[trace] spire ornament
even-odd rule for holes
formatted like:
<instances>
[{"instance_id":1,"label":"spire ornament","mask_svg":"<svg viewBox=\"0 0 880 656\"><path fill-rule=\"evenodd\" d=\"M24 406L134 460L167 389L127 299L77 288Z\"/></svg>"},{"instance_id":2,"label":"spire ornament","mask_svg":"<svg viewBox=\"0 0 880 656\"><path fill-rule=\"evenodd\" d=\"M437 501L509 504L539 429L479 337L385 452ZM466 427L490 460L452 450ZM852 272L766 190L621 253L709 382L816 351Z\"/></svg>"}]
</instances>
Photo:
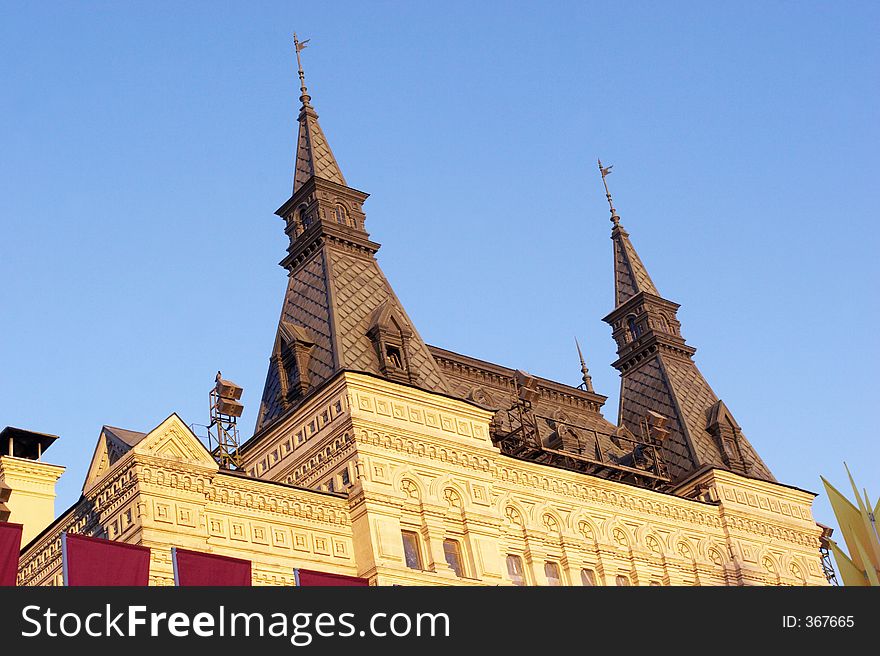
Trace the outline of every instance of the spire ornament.
<instances>
[{"instance_id":1,"label":"spire ornament","mask_svg":"<svg viewBox=\"0 0 880 656\"><path fill-rule=\"evenodd\" d=\"M589 372L577 338L575 336L575 340L580 362L582 375L582 379L585 391L590 392L594 392L593 386Z\"/></svg>"},{"instance_id":2,"label":"spire ornament","mask_svg":"<svg viewBox=\"0 0 880 656\"><path fill-rule=\"evenodd\" d=\"M293 35L298 68L298 74L301 85L301 95L299 99L304 107L309 107L311 98L308 94L304 78L304 72L302 66L300 52L306 48L310 40L310 38L300 42L295 32Z\"/></svg>"},{"instance_id":3,"label":"spire ornament","mask_svg":"<svg viewBox=\"0 0 880 656\"><path fill-rule=\"evenodd\" d=\"M620 218L619 218L613 205L612 197L610 193L606 178L611 173L612 165L605 167L602 164L601 159L598 159L598 164L606 194L606 198L610 208L611 216L611 220L615 227L619 225Z\"/></svg>"}]
</instances>

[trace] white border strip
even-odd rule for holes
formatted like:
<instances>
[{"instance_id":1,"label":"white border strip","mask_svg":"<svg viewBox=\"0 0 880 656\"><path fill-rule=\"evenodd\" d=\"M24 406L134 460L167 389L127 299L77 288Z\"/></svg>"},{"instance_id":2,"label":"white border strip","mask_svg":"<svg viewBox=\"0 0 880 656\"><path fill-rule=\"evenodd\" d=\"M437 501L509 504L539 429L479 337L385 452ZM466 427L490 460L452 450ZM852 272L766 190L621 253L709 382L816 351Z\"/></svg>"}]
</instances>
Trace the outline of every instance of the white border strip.
<instances>
[{"instance_id":1,"label":"white border strip","mask_svg":"<svg viewBox=\"0 0 880 656\"><path fill-rule=\"evenodd\" d=\"M62 560L63 582L63 586L68 586L69 578L69 570L67 546L67 532L62 532L61 536L62 550Z\"/></svg>"},{"instance_id":2,"label":"white border strip","mask_svg":"<svg viewBox=\"0 0 880 656\"><path fill-rule=\"evenodd\" d=\"M179 587L180 585L179 580L179 576L177 558L177 547L172 547L171 551L171 555L173 570L174 586Z\"/></svg>"}]
</instances>

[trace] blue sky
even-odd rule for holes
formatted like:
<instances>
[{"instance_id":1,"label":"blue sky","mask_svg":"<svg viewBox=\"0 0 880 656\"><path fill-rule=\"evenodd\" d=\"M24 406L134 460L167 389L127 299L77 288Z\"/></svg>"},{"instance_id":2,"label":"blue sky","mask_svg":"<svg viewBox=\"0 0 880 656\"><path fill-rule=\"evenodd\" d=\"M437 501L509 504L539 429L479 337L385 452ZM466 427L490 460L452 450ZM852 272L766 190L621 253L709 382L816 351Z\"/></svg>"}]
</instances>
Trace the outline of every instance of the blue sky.
<instances>
[{"instance_id":1,"label":"blue sky","mask_svg":"<svg viewBox=\"0 0 880 656\"><path fill-rule=\"evenodd\" d=\"M682 305L679 316L702 371L780 481L820 493L820 473L844 487L843 460L872 495L880 494L877 449L878 200L880 5L870 2L647 2L471 3L467 2L49 3L2 2L0 8L2 158L0 208L0 423L62 435L46 458L69 467L59 486L58 511L76 500L102 423L147 431L175 410L188 422L206 423L208 391L218 368L245 388L243 438L252 431L285 285L283 229L274 212L290 195L298 91L290 35L295 30L312 41L303 56L313 103L349 184L372 194L365 207L371 237L383 245L378 259L424 338L433 344L573 384L580 382L574 335L581 339L597 391L609 396L604 414L615 421L619 383L610 329L600 320L613 306L610 223L595 158L616 166L609 180L619 213L661 293ZM814 507L818 521L835 524L823 496Z\"/></svg>"}]
</instances>

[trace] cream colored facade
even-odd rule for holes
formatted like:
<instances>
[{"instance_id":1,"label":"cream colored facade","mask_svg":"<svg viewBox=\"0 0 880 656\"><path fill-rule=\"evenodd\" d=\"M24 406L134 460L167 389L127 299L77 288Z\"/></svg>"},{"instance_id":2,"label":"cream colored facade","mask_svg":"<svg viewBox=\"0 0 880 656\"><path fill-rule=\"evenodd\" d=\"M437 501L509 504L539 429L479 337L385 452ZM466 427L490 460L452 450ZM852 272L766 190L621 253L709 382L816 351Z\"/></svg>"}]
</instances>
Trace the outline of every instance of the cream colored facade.
<instances>
[{"instance_id":1,"label":"cream colored facade","mask_svg":"<svg viewBox=\"0 0 880 656\"><path fill-rule=\"evenodd\" d=\"M521 557L528 585L547 585L545 562L558 563L562 584L582 585L581 570L592 570L597 585L646 585L824 585L819 549L820 530L811 515L812 493L714 468L699 472L668 494L503 456L489 439L492 412L468 402L364 374L340 372L297 410L259 435L243 466L251 475L221 471L202 444L175 414L129 449L112 457L101 439L80 501L23 551L19 582L23 585L53 585L61 582L60 533L72 531L148 546L152 549L151 584L173 584L170 549L175 546L252 560L255 585L293 585L293 568L301 567L366 577L375 585L510 585L506 562L508 554ZM405 564L401 530L418 534L422 569L410 569ZM443 542L457 540L465 564L461 578L445 563Z\"/></svg>"},{"instance_id":2,"label":"cream colored facade","mask_svg":"<svg viewBox=\"0 0 880 656\"><path fill-rule=\"evenodd\" d=\"M7 521L24 525L22 539L24 543L28 542L53 521L55 514L54 504L55 496L55 484L64 471L63 467L34 460L5 455L0 457L0 490L6 489L10 491L9 498L4 500L0 506Z\"/></svg>"}]
</instances>

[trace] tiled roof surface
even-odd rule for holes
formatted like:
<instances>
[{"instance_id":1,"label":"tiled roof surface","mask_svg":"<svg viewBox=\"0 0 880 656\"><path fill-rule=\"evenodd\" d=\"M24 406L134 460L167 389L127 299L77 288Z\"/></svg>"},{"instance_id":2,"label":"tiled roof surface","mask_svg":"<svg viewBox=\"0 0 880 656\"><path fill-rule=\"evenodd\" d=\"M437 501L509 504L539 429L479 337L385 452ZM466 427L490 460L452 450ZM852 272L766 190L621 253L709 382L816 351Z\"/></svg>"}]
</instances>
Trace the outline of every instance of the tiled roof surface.
<instances>
[{"instance_id":1,"label":"tiled roof surface","mask_svg":"<svg viewBox=\"0 0 880 656\"><path fill-rule=\"evenodd\" d=\"M408 343L407 356L417 385L433 391L448 392L446 380L397 299L374 258L352 255L332 247L326 246L314 254L308 263L296 271L289 281L281 321L306 327L316 342L311 352L309 379L310 385L318 385L329 378L339 369L357 370L376 374L380 374L375 347L367 334L373 312L386 301L393 303L397 312L413 334ZM275 363L270 362L255 432L259 430L284 413L279 398L280 382ZM334 349L338 347L335 359L339 366L334 365ZM331 325L335 330L335 342Z\"/></svg>"},{"instance_id":2,"label":"tiled roof surface","mask_svg":"<svg viewBox=\"0 0 880 656\"><path fill-rule=\"evenodd\" d=\"M298 138L293 191L295 193L307 181L314 175L325 180L345 185L346 181L318 122L316 114L311 110L304 109L300 116L300 124Z\"/></svg>"},{"instance_id":3,"label":"tiled roof surface","mask_svg":"<svg viewBox=\"0 0 880 656\"><path fill-rule=\"evenodd\" d=\"M282 310L281 320L301 325L308 329L316 340L311 355L309 375L311 380L323 380L329 378L334 371L331 338L329 301L327 291L323 250L317 252L309 262L290 278ZM255 432L282 414L283 409L279 401L280 384L278 372L273 361L270 361Z\"/></svg>"},{"instance_id":4,"label":"tiled roof surface","mask_svg":"<svg viewBox=\"0 0 880 656\"><path fill-rule=\"evenodd\" d=\"M109 433L122 442L131 447L135 446L138 443L146 436L146 433L139 432L106 425L102 427L104 431Z\"/></svg>"},{"instance_id":5,"label":"tiled roof surface","mask_svg":"<svg viewBox=\"0 0 880 656\"><path fill-rule=\"evenodd\" d=\"M679 422L672 393L657 359L651 358L636 369L627 372L622 379L621 400L621 423L638 436L642 435L641 422L648 411L654 411L668 418L667 427L671 432L664 443L664 455L670 474L673 479L689 472L696 468L691 456L684 427Z\"/></svg>"},{"instance_id":6,"label":"tiled roof surface","mask_svg":"<svg viewBox=\"0 0 880 656\"><path fill-rule=\"evenodd\" d=\"M617 226L612 233L614 252L615 291L615 305L620 306L638 293L642 291L659 296L659 293L630 241L628 234L622 227Z\"/></svg>"},{"instance_id":7,"label":"tiled roof surface","mask_svg":"<svg viewBox=\"0 0 880 656\"><path fill-rule=\"evenodd\" d=\"M710 464L719 467L725 467L716 438L707 431L707 424L710 411L718 399L693 362L674 358L666 358L664 362L665 372L674 391L677 402L699 461L699 465ZM742 434L738 437L743 457L750 466L749 475L768 480L775 480L769 470Z\"/></svg>"},{"instance_id":8,"label":"tiled roof surface","mask_svg":"<svg viewBox=\"0 0 880 656\"><path fill-rule=\"evenodd\" d=\"M397 315L401 317L413 334L409 341L407 352L411 370L419 386L430 390L448 392L447 384L437 365L394 293L374 258L357 257L334 249L327 249L332 270L334 324L337 331L340 347L339 361L344 368L379 373L376 351L367 333L370 328L370 319L377 308L387 301L393 304Z\"/></svg>"}]
</instances>

